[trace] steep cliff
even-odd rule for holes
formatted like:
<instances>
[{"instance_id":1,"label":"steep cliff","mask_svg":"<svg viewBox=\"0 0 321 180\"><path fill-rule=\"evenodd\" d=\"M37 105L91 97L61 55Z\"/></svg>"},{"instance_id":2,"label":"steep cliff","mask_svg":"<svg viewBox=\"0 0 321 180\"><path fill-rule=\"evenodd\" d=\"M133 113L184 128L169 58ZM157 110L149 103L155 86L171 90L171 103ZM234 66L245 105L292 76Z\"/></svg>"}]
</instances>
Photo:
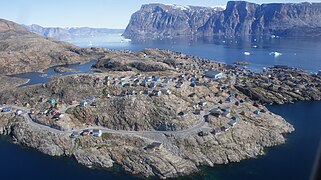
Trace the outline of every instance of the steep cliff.
<instances>
[{"instance_id":1,"label":"steep cliff","mask_svg":"<svg viewBox=\"0 0 321 180\"><path fill-rule=\"evenodd\" d=\"M183 36L194 35L200 27L206 23L210 17L218 15L223 9L215 8L188 6L167 5L161 4L150 4L146 5L142 5L141 9L132 15L131 19L123 35L127 38L152 37L162 37Z\"/></svg>"},{"instance_id":2,"label":"steep cliff","mask_svg":"<svg viewBox=\"0 0 321 180\"><path fill-rule=\"evenodd\" d=\"M297 36L320 36L321 24L321 3L282 3L264 4L260 5L243 1L229 1L225 10L186 6L188 7L156 4L143 5L141 9L132 15L130 22L123 35L128 38L146 37L151 38L176 37L179 35L188 36L205 36L224 35L231 36L254 35L260 35Z\"/></svg>"}]
</instances>

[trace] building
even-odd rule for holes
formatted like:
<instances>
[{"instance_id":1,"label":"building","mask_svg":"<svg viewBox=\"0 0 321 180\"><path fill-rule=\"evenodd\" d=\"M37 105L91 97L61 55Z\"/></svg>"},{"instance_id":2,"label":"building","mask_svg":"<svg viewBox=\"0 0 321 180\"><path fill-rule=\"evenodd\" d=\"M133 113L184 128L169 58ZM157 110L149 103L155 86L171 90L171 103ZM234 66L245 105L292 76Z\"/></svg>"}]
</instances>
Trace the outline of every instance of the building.
<instances>
[{"instance_id":1,"label":"building","mask_svg":"<svg viewBox=\"0 0 321 180\"><path fill-rule=\"evenodd\" d=\"M155 88L156 87L156 83L151 83L150 85L149 83L149 88Z\"/></svg>"},{"instance_id":2,"label":"building","mask_svg":"<svg viewBox=\"0 0 321 180\"><path fill-rule=\"evenodd\" d=\"M319 76L321 76L321 70L319 70L317 74Z\"/></svg>"},{"instance_id":3,"label":"building","mask_svg":"<svg viewBox=\"0 0 321 180\"><path fill-rule=\"evenodd\" d=\"M10 107L5 107L7 108L3 108L2 111L3 112L9 112L13 109Z\"/></svg>"},{"instance_id":4,"label":"building","mask_svg":"<svg viewBox=\"0 0 321 180\"><path fill-rule=\"evenodd\" d=\"M171 93L172 92L168 89L161 89L161 92L166 95L170 95Z\"/></svg>"},{"instance_id":5,"label":"building","mask_svg":"<svg viewBox=\"0 0 321 180\"><path fill-rule=\"evenodd\" d=\"M183 117L187 115L188 113L188 111L182 111L177 114L182 117Z\"/></svg>"},{"instance_id":6,"label":"building","mask_svg":"<svg viewBox=\"0 0 321 180\"><path fill-rule=\"evenodd\" d=\"M83 107L87 106L88 102L86 101L81 101L79 105L82 107Z\"/></svg>"},{"instance_id":7,"label":"building","mask_svg":"<svg viewBox=\"0 0 321 180\"><path fill-rule=\"evenodd\" d=\"M238 116L234 116L230 119L234 121L238 121L239 119L239 117Z\"/></svg>"},{"instance_id":8,"label":"building","mask_svg":"<svg viewBox=\"0 0 321 180\"><path fill-rule=\"evenodd\" d=\"M198 115L202 114L201 113L201 110L200 109L196 109L193 113L193 114Z\"/></svg>"},{"instance_id":9,"label":"building","mask_svg":"<svg viewBox=\"0 0 321 180\"><path fill-rule=\"evenodd\" d=\"M220 110L221 109L215 108L211 110L210 109L210 113L212 116L219 117L224 113Z\"/></svg>"},{"instance_id":10,"label":"building","mask_svg":"<svg viewBox=\"0 0 321 180\"><path fill-rule=\"evenodd\" d=\"M158 142L154 142L150 144L145 147L144 149L148 151L157 151L161 150L163 146L162 143Z\"/></svg>"},{"instance_id":11,"label":"building","mask_svg":"<svg viewBox=\"0 0 321 180\"><path fill-rule=\"evenodd\" d=\"M261 111L260 110L256 110L255 112L254 110L254 114L259 115L260 115Z\"/></svg>"},{"instance_id":12,"label":"building","mask_svg":"<svg viewBox=\"0 0 321 180\"><path fill-rule=\"evenodd\" d=\"M79 133L75 131L73 131L71 135L68 137L72 138L76 138L79 137Z\"/></svg>"},{"instance_id":13,"label":"building","mask_svg":"<svg viewBox=\"0 0 321 180\"><path fill-rule=\"evenodd\" d=\"M205 72L204 76L208 78L210 78L219 79L223 77L223 73L219 71L212 70L208 70L210 71Z\"/></svg>"},{"instance_id":14,"label":"building","mask_svg":"<svg viewBox=\"0 0 321 180\"><path fill-rule=\"evenodd\" d=\"M94 97L88 97L90 98L86 98L86 102L87 101L91 102L96 101L96 98Z\"/></svg>"},{"instance_id":15,"label":"building","mask_svg":"<svg viewBox=\"0 0 321 180\"><path fill-rule=\"evenodd\" d=\"M102 131L98 129L94 129L92 132L92 135L96 137L101 137L102 135Z\"/></svg>"},{"instance_id":16,"label":"building","mask_svg":"<svg viewBox=\"0 0 321 180\"><path fill-rule=\"evenodd\" d=\"M231 120L228 122L228 125L233 126L237 123L235 122L237 121Z\"/></svg>"},{"instance_id":17,"label":"building","mask_svg":"<svg viewBox=\"0 0 321 180\"><path fill-rule=\"evenodd\" d=\"M16 114L17 116L21 116L23 112L22 110L18 109L17 111L16 109Z\"/></svg>"}]
</instances>

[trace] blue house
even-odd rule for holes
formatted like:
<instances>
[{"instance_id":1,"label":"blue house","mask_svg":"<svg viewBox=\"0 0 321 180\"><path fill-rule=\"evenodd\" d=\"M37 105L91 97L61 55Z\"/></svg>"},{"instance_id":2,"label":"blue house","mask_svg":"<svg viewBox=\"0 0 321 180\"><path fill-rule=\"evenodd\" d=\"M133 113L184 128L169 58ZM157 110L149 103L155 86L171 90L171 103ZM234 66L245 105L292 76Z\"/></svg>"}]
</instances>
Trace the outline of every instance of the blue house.
<instances>
[{"instance_id":1,"label":"blue house","mask_svg":"<svg viewBox=\"0 0 321 180\"><path fill-rule=\"evenodd\" d=\"M151 83L150 85L149 83L149 88L155 88L156 87L156 83Z\"/></svg>"},{"instance_id":2,"label":"blue house","mask_svg":"<svg viewBox=\"0 0 321 180\"><path fill-rule=\"evenodd\" d=\"M223 76L222 72L218 71L210 70L204 73L205 77L210 78L219 79L223 77Z\"/></svg>"}]
</instances>

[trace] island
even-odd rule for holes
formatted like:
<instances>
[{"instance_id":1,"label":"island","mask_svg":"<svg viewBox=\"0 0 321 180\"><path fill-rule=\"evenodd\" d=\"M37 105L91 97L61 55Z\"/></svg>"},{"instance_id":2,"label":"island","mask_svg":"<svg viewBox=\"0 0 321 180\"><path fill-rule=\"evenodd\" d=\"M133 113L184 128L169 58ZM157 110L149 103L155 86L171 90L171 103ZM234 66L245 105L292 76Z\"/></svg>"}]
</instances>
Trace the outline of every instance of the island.
<instances>
[{"instance_id":1,"label":"island","mask_svg":"<svg viewBox=\"0 0 321 180\"><path fill-rule=\"evenodd\" d=\"M300 100L321 100L321 76L307 73L299 69L282 66L269 67L258 73L206 59L167 50L155 49L147 49L137 52L125 50L111 50L103 48L81 48L39 36L29 32L12 22L1 20L0 31L3 37L10 33L25 39L24 44L31 44L38 41L45 47L56 47L51 52L46 49L37 53L49 55L51 62L45 63L33 53L40 45L30 46L22 55L28 57L31 61L27 63L22 59L13 60L16 66L4 64L2 73L0 93L0 134L10 136L15 143L36 149L41 152L53 156L67 156L88 167L108 169L116 164L128 172L142 177L172 178L198 172L200 166L215 166L257 157L266 153L264 149L286 143L286 134L294 132L294 127L283 118L269 111L264 105L289 103ZM57 76L46 83L20 87L27 80L5 75L26 72L39 71L51 66L83 62L94 59L98 60L92 67L98 72ZM13 59L11 54L18 54L22 56L19 43L9 42L3 38L0 43L15 47L15 51L3 48L0 63L4 62L6 57ZM60 57L53 56L58 50L62 52ZM42 62L38 65L31 62Z\"/></svg>"}]
</instances>

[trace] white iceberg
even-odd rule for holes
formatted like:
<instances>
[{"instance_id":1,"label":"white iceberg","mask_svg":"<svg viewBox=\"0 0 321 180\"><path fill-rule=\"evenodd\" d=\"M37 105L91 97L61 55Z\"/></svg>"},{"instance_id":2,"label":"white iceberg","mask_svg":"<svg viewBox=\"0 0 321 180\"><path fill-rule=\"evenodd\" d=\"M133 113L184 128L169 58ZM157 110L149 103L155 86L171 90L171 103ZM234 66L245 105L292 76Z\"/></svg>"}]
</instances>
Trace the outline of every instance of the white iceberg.
<instances>
[{"instance_id":1,"label":"white iceberg","mask_svg":"<svg viewBox=\"0 0 321 180\"><path fill-rule=\"evenodd\" d=\"M249 52L244 52L244 55L248 55L247 56L252 54Z\"/></svg>"},{"instance_id":2,"label":"white iceberg","mask_svg":"<svg viewBox=\"0 0 321 180\"><path fill-rule=\"evenodd\" d=\"M274 51L276 52L272 52L268 54L275 57L275 58L282 55L282 53L278 52Z\"/></svg>"}]
</instances>

